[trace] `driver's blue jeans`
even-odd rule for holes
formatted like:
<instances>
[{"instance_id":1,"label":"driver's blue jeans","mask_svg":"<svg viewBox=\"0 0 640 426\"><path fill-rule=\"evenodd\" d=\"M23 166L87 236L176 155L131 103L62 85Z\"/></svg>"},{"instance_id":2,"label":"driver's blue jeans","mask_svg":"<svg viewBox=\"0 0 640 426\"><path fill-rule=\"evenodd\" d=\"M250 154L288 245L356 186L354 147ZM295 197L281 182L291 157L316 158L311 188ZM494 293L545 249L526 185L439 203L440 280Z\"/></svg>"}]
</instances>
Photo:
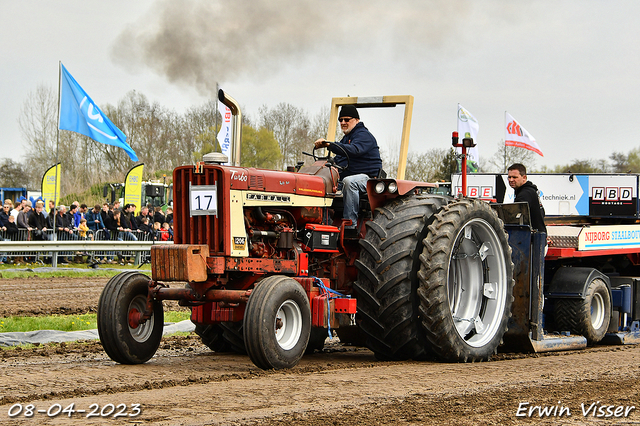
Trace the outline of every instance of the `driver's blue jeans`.
<instances>
[{"instance_id":1,"label":"driver's blue jeans","mask_svg":"<svg viewBox=\"0 0 640 426\"><path fill-rule=\"evenodd\" d=\"M358 174L356 175L349 176L343 179L343 203L344 207L343 216L344 219L349 219L352 221L352 225L345 228L350 229L356 228L358 216L360 194L366 192L366 185L369 178L368 174Z\"/></svg>"}]
</instances>

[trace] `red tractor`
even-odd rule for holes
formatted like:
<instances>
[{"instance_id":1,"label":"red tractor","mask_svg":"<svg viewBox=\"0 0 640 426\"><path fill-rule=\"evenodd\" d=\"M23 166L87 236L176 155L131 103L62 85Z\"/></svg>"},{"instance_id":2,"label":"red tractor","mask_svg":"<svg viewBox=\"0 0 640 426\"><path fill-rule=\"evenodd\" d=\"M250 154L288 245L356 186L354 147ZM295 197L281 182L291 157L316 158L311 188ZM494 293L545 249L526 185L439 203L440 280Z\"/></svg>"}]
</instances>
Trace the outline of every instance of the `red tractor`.
<instances>
[{"instance_id":1,"label":"red tractor","mask_svg":"<svg viewBox=\"0 0 640 426\"><path fill-rule=\"evenodd\" d=\"M191 308L191 318L202 341L213 350L246 353L257 366L264 369L293 368L306 352L321 348L333 329L342 341L362 340L381 360L419 359L432 352L445 361L485 360L495 353L507 328L513 296L513 269L511 251L502 221L487 203L470 199L458 199L434 193L438 185L404 180L404 161L399 165L398 179L369 179L366 197L361 198L357 239L345 238L341 195L337 192L338 172L330 158L314 155L314 164L286 172L239 167L240 127L236 127L231 165L214 153L195 165L178 167L173 172L174 208L174 245L152 247L152 278L137 272L125 272L111 279L103 290L98 307L98 331L106 352L114 361L127 364L143 363L152 357L160 344L163 325L163 300L175 300ZM405 121L400 159L406 158L413 96L395 96L375 98L334 98L327 140L333 139L339 105L350 104L362 107L405 105ZM241 117L238 103L221 91L218 97L232 109L238 123Z\"/></svg>"}]
</instances>

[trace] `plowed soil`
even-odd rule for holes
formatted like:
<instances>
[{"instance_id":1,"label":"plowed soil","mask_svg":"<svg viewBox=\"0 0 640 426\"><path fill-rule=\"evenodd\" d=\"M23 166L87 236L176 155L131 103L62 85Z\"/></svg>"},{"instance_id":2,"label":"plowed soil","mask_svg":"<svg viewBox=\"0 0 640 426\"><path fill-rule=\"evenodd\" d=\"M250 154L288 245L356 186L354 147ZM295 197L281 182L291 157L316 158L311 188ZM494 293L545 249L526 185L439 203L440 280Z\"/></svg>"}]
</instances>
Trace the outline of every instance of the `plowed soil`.
<instances>
[{"instance_id":1,"label":"plowed soil","mask_svg":"<svg viewBox=\"0 0 640 426\"><path fill-rule=\"evenodd\" d=\"M255 367L246 355L212 353L193 335L166 337L155 357L144 365L128 366L116 364L108 358L98 341L43 345L29 350L0 350L0 424L56 424L271 425L433 425L600 424L640 424L640 382L639 378L640 346L602 346L581 351L541 354L501 354L493 362L473 364L447 364L435 362L380 362L366 349L327 343L323 351L305 357L297 367L286 371L263 371ZM0 280L0 316L60 313L81 313L96 310L98 297L107 279L34 279ZM67 412L53 415L67 407Z\"/></svg>"}]
</instances>

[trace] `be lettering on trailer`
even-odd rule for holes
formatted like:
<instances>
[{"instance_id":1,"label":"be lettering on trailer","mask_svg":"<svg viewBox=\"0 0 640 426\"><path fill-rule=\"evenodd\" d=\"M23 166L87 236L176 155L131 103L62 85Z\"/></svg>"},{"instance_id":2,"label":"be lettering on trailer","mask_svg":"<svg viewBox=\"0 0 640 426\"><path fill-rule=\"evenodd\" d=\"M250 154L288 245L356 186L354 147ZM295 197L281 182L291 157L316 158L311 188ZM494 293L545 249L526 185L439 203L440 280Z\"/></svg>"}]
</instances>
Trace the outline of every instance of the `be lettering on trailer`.
<instances>
[{"instance_id":1,"label":"be lettering on trailer","mask_svg":"<svg viewBox=\"0 0 640 426\"><path fill-rule=\"evenodd\" d=\"M494 191L492 186L471 186L467 185L467 196L472 198L489 199L494 198ZM457 195L462 195L462 186L456 187Z\"/></svg>"},{"instance_id":2,"label":"be lettering on trailer","mask_svg":"<svg viewBox=\"0 0 640 426\"><path fill-rule=\"evenodd\" d=\"M612 225L606 226L592 226L583 228L580 233L578 239L578 246L579 250L600 250L620 248L640 248L640 225Z\"/></svg>"}]
</instances>

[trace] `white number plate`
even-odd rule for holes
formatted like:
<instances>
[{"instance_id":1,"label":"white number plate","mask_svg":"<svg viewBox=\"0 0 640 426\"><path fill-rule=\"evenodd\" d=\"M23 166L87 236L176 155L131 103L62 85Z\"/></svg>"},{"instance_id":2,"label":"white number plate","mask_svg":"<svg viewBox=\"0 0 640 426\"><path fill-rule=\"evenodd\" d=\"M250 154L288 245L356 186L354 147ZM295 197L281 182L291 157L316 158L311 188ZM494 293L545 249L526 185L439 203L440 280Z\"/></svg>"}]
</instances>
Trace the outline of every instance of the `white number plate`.
<instances>
[{"instance_id":1,"label":"white number plate","mask_svg":"<svg viewBox=\"0 0 640 426\"><path fill-rule=\"evenodd\" d=\"M217 215L217 185L199 185L191 186L190 184L190 216L203 215Z\"/></svg>"}]
</instances>

